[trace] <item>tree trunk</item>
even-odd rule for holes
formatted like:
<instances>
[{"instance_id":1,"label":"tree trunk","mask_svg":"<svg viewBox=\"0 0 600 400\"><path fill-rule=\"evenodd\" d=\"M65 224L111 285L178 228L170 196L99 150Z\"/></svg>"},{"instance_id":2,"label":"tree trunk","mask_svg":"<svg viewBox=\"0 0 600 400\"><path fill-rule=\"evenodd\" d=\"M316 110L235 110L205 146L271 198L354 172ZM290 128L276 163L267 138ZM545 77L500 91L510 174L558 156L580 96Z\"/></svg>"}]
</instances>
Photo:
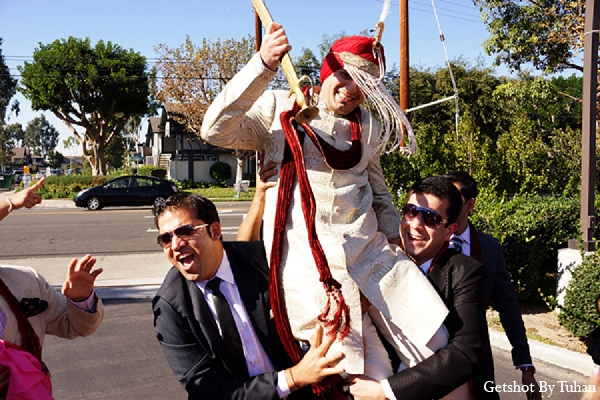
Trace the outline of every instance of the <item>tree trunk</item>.
<instances>
[{"instance_id":1,"label":"tree trunk","mask_svg":"<svg viewBox=\"0 0 600 400\"><path fill-rule=\"evenodd\" d=\"M236 184L240 184L243 178L244 156L242 155L236 157L237 164L236 175Z\"/></svg>"},{"instance_id":2,"label":"tree trunk","mask_svg":"<svg viewBox=\"0 0 600 400\"><path fill-rule=\"evenodd\" d=\"M236 171L236 178L234 188L236 188L236 198L241 197L241 190L242 192L241 182L243 178L243 171L244 163L245 151L236 150L235 154L236 156L236 162L237 166Z\"/></svg>"},{"instance_id":3,"label":"tree trunk","mask_svg":"<svg viewBox=\"0 0 600 400\"><path fill-rule=\"evenodd\" d=\"M106 175L106 166L104 158L104 144L100 141L94 143L92 148L94 152L92 159L88 159L92 167L92 176L102 176Z\"/></svg>"}]
</instances>

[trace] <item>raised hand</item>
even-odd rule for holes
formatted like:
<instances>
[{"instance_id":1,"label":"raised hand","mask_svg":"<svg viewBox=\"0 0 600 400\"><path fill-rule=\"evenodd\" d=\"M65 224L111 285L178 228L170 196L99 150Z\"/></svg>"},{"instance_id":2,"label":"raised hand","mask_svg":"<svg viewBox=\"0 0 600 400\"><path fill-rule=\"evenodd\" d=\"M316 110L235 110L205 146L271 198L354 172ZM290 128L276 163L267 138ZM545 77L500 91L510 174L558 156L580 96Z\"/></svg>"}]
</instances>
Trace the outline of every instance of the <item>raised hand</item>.
<instances>
[{"instance_id":1,"label":"raised hand","mask_svg":"<svg viewBox=\"0 0 600 400\"><path fill-rule=\"evenodd\" d=\"M34 207L36 205L41 203L42 199L41 195L37 193L37 191L45 181L45 176L33 185L11 196L10 199L14 209L19 209L23 207L30 208Z\"/></svg>"},{"instance_id":2,"label":"raised hand","mask_svg":"<svg viewBox=\"0 0 600 400\"><path fill-rule=\"evenodd\" d=\"M260 55L263 62L270 70L275 71L277 68L283 55L291 50L292 48L288 41L286 34L281 24L274 22L269 25L263 38L260 50Z\"/></svg>"},{"instance_id":3,"label":"raised hand","mask_svg":"<svg viewBox=\"0 0 600 400\"><path fill-rule=\"evenodd\" d=\"M91 271L97 260L88 254L83 258L79 264L77 263L78 259L72 259L68 268L67 278L62 287L62 293L67 297L73 301L82 301L88 298L92 291L96 277L103 271L102 268Z\"/></svg>"},{"instance_id":4,"label":"raised hand","mask_svg":"<svg viewBox=\"0 0 600 400\"><path fill-rule=\"evenodd\" d=\"M259 178L256 183L256 192L264 193L268 189L275 186L278 183L273 181L268 181L269 178L277 174L277 164L272 161L264 163L264 152L258 152L258 160L259 170L258 172Z\"/></svg>"}]
</instances>

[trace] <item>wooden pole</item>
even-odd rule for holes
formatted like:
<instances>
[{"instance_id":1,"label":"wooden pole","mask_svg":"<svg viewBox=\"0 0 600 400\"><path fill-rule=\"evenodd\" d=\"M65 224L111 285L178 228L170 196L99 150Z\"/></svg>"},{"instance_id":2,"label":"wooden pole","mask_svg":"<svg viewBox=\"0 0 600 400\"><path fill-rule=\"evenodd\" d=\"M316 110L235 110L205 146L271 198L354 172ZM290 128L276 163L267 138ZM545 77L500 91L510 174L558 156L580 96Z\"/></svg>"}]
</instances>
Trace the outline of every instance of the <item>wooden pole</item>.
<instances>
[{"instance_id":1,"label":"wooden pole","mask_svg":"<svg viewBox=\"0 0 600 400\"><path fill-rule=\"evenodd\" d=\"M582 177L581 200L581 211L580 215L583 251L595 251L595 245L593 241L593 236L596 225L596 219L594 211L595 177L596 157L595 159L596 140L597 90L598 54L600 15L600 4L594 0L586 0L584 48L584 68L582 118ZM574 247L571 242L568 247Z\"/></svg>"},{"instance_id":2,"label":"wooden pole","mask_svg":"<svg viewBox=\"0 0 600 400\"><path fill-rule=\"evenodd\" d=\"M400 75L399 80L399 104L402 110L405 110L409 108L409 34L408 11L408 0L400 0L400 49L400 62L399 71ZM405 146L405 142L403 138L401 146Z\"/></svg>"}]
</instances>

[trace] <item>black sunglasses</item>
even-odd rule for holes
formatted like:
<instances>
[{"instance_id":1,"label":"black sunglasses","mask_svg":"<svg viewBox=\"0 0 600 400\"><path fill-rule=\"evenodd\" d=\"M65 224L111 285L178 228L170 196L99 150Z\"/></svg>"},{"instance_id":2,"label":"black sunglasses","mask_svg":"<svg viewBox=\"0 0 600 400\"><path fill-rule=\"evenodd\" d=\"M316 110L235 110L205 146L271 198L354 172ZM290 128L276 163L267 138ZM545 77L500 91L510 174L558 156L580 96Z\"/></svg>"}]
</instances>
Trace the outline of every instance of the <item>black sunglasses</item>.
<instances>
[{"instance_id":1,"label":"black sunglasses","mask_svg":"<svg viewBox=\"0 0 600 400\"><path fill-rule=\"evenodd\" d=\"M174 235L184 240L188 240L191 235L198 229L200 229L210 225L211 224L206 224L195 226L190 224L186 224L179 227L175 229L171 232L166 232L157 236L157 242L160 246L165 248L170 246Z\"/></svg>"},{"instance_id":2,"label":"black sunglasses","mask_svg":"<svg viewBox=\"0 0 600 400\"><path fill-rule=\"evenodd\" d=\"M424 207L417 206L413 204L407 204L402 208L402 212L405 218L411 220L415 218L420 214L424 224L429 227L433 228L437 228L443 223L447 223L438 212Z\"/></svg>"}]
</instances>

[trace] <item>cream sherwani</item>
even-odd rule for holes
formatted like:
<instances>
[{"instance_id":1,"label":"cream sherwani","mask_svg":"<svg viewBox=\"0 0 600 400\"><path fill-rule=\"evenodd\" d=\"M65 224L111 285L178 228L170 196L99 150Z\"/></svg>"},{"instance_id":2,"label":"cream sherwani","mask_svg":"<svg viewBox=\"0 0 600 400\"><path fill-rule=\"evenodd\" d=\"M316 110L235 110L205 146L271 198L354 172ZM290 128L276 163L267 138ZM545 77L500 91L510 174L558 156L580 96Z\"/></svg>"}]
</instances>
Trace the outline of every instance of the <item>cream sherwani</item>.
<instances>
[{"instance_id":1,"label":"cream sherwani","mask_svg":"<svg viewBox=\"0 0 600 400\"><path fill-rule=\"evenodd\" d=\"M331 350L340 350L345 353L344 366L349 373L363 373L364 361L360 299L361 291L385 318L398 326L403 335L418 342L417 347L423 347L443 323L447 310L423 274L405 255L389 245L387 239L399 236L399 218L384 180L377 149L381 128L368 112L362 110L362 158L356 166L348 170L335 170L328 166L311 140L305 139L303 149L307 173L316 202L316 230L333 276L342 286L342 291L351 313L351 331L342 342L335 342ZM214 145L229 148L265 151L265 162L274 161L280 166L283 157L285 139L279 117L281 112L291 109L294 99L288 97L285 91L264 91L275 74L263 65L257 53L246 66L226 86L207 111L202 126L202 138ZM287 221L282 260L282 276L285 302L293 334L297 339L308 341L326 302L326 296L310 249L298 186L295 182L290 210ZM310 124L315 133L340 150L347 150L350 146L350 121L328 111L323 99L318 102L319 114ZM265 245L268 255L271 250L277 190L268 190L264 218Z\"/></svg>"},{"instance_id":2,"label":"cream sherwani","mask_svg":"<svg viewBox=\"0 0 600 400\"><path fill-rule=\"evenodd\" d=\"M43 347L45 335L49 334L64 338L71 339L81 336L87 336L95 332L102 320L104 311L101 300L97 298L96 313L89 313L78 308L74 305L64 296L47 283L44 278L33 269L28 267L10 266L0 266L0 277L18 301L24 298L38 298L48 302L47 310L28 318ZM4 297L0 296L0 307L7 317L5 329L2 339L21 346L22 342L17 321Z\"/></svg>"}]
</instances>

